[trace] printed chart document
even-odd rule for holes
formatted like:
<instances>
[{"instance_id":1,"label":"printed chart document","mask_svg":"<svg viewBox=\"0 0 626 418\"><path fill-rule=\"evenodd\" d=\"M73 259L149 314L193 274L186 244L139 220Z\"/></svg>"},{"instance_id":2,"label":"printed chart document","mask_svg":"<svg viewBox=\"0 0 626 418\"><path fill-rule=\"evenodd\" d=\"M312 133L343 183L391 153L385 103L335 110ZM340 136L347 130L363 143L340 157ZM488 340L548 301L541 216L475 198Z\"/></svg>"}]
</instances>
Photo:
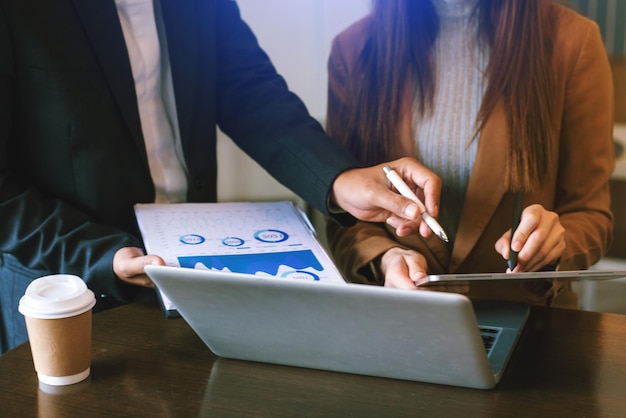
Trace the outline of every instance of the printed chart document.
<instances>
[{"instance_id":1,"label":"printed chart document","mask_svg":"<svg viewBox=\"0 0 626 418\"><path fill-rule=\"evenodd\" d=\"M167 265L188 268L208 269L271 276L281 279L294 279L345 283L343 278L317 238L314 229L303 212L290 201L273 202L199 203L165 204L137 204L134 209L147 253L161 256ZM165 294L159 293L166 316L177 316L176 308Z\"/></svg>"}]
</instances>

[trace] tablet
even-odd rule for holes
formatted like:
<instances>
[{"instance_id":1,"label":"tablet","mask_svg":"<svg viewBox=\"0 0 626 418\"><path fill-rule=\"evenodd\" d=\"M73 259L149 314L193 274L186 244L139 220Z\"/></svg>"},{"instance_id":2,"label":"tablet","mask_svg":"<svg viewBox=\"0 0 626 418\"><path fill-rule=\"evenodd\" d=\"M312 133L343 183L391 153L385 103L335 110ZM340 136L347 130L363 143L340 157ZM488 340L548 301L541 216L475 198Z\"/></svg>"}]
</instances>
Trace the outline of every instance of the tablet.
<instances>
[{"instance_id":1,"label":"tablet","mask_svg":"<svg viewBox=\"0 0 626 418\"><path fill-rule=\"evenodd\" d=\"M626 270L598 269L596 270L549 271L510 273L480 273L458 274L453 274L431 275L427 276L427 283L435 283L444 284L447 282L470 281L517 280L533 280L540 279L544 280L555 279L588 280L609 280L622 278L626 278Z\"/></svg>"}]
</instances>

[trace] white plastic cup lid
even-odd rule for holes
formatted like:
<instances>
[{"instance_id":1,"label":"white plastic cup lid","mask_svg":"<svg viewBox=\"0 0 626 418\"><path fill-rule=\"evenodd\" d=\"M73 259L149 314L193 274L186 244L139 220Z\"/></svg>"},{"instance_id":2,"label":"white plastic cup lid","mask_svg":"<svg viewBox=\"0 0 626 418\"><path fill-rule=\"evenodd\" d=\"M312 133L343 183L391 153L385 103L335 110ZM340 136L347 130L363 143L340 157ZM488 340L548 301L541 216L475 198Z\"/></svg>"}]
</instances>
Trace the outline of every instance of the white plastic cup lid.
<instances>
[{"instance_id":1,"label":"white plastic cup lid","mask_svg":"<svg viewBox=\"0 0 626 418\"><path fill-rule=\"evenodd\" d=\"M83 313L92 308L95 304L95 297L93 292L89 290L83 280L77 276L65 274L55 274L35 279L27 288L24 295L20 300L19 305L19 312L26 316L45 319L54 319L75 316Z\"/></svg>"}]
</instances>

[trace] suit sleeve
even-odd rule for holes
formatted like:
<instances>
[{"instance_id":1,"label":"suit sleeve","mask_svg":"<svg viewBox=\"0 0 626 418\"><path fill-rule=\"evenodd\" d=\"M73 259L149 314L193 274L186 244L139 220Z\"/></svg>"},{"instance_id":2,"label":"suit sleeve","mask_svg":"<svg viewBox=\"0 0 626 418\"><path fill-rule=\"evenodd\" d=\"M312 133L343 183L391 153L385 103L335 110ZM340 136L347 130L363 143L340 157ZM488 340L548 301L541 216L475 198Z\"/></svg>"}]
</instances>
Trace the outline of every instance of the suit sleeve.
<instances>
[{"instance_id":1,"label":"suit sleeve","mask_svg":"<svg viewBox=\"0 0 626 418\"><path fill-rule=\"evenodd\" d=\"M127 300L133 291L116 278L112 270L112 259L116 250L124 246L142 246L140 241L118 229L95 223L84 213L61 200L48 195L30 185L28 179L16 175L14 166L20 159L17 153L19 137L16 132L21 128L16 120L15 103L19 94L15 89L15 68L11 36L3 11L0 7L0 254L9 254L27 269L57 273L69 273L79 275L97 295L107 295L121 301Z\"/></svg>"},{"instance_id":2,"label":"suit sleeve","mask_svg":"<svg viewBox=\"0 0 626 418\"><path fill-rule=\"evenodd\" d=\"M290 91L282 77L278 74L247 25L241 20L235 1L219 0L217 4L217 83L218 89L217 106L219 126L226 134L275 178L322 212L327 213L327 200L334 180L342 171L359 166L358 162L337 142L328 137L319 123L311 117L302 101Z\"/></svg>"}]
</instances>

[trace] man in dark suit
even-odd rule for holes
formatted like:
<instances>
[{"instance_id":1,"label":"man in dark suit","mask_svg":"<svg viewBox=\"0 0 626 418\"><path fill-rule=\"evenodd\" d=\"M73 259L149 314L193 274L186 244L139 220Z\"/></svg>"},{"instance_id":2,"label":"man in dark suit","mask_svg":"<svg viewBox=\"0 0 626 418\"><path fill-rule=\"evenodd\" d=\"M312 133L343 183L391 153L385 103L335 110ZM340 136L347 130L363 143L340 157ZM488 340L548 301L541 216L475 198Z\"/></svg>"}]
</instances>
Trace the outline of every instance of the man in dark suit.
<instances>
[{"instance_id":1,"label":"man in dark suit","mask_svg":"<svg viewBox=\"0 0 626 418\"><path fill-rule=\"evenodd\" d=\"M143 272L143 265L163 262L155 255L144 255L134 217L133 204L140 202L169 201L209 202L216 200L216 125L285 186L325 213L334 206L331 216L344 223L353 220L347 212L363 220L382 221L390 217L404 234L417 230L418 222L403 222L400 218L415 220L419 215L413 204L389 190L380 167L361 168L347 152L327 136L280 77L240 16L235 2L227 0L159 0L95 0L0 0L0 353L27 339L23 319L16 307L27 285L35 278L49 273L69 273L81 276L97 296L97 310L134 300L140 286L152 286ZM438 198L438 180L411 159L394 163L407 179L426 190L426 205L433 209ZM177 163L159 173L158 163L171 156ZM168 133L164 138L150 134L151 124ZM144 75L155 84L144 90ZM178 185L167 185L170 178L178 178ZM134 15L136 4L145 9ZM153 102L159 110L149 114ZM152 30L153 38L142 36ZM146 91L156 94L155 102ZM167 144L169 154L161 149Z\"/></svg>"}]
</instances>

